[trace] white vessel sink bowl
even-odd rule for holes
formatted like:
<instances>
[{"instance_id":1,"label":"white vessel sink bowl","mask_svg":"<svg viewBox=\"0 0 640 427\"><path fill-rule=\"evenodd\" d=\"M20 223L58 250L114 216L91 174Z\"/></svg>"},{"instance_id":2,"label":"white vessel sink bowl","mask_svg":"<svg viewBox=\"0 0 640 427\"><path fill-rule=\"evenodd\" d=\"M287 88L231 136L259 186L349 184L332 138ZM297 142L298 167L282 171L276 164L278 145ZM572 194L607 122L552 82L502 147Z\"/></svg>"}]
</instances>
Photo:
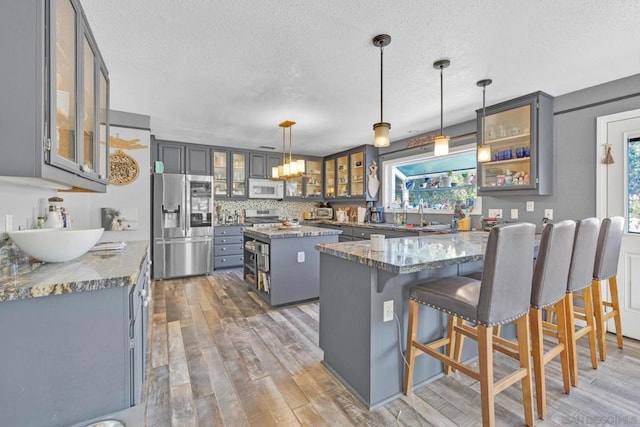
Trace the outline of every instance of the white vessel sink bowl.
<instances>
[{"instance_id":1,"label":"white vessel sink bowl","mask_svg":"<svg viewBox=\"0 0 640 427\"><path fill-rule=\"evenodd\" d=\"M24 252L32 257L41 261L54 263L70 261L84 254L96 244L102 235L104 230L102 227L95 229L38 229L14 231L8 233L13 242Z\"/></svg>"}]
</instances>

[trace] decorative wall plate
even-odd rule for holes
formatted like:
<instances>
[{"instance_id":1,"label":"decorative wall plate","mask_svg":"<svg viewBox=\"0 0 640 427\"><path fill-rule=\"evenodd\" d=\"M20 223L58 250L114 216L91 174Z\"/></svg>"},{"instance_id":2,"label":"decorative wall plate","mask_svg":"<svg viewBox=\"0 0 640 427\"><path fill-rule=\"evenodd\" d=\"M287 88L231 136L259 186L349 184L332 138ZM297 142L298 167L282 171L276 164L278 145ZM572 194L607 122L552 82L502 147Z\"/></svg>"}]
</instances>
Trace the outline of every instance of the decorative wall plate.
<instances>
[{"instance_id":1,"label":"decorative wall plate","mask_svg":"<svg viewBox=\"0 0 640 427\"><path fill-rule=\"evenodd\" d=\"M131 183L136 180L139 174L139 164L135 159L121 150L118 150L109 156L110 168L110 183L116 185L126 185Z\"/></svg>"}]
</instances>

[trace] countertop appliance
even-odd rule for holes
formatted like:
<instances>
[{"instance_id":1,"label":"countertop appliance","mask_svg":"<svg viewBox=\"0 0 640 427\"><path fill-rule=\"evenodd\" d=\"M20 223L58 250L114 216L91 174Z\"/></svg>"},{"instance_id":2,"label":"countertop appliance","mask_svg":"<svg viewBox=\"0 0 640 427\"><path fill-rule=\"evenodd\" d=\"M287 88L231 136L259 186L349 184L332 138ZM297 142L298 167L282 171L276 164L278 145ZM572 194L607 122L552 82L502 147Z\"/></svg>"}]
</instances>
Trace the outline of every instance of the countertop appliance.
<instances>
[{"instance_id":1,"label":"countertop appliance","mask_svg":"<svg viewBox=\"0 0 640 427\"><path fill-rule=\"evenodd\" d=\"M369 216L371 224L372 223L384 223L385 221L384 211L384 207L380 206L374 206L369 208L370 210Z\"/></svg>"},{"instance_id":2,"label":"countertop appliance","mask_svg":"<svg viewBox=\"0 0 640 427\"><path fill-rule=\"evenodd\" d=\"M248 198L275 199L282 199L284 191L284 181L275 181L267 179L249 179L249 189Z\"/></svg>"},{"instance_id":3,"label":"countertop appliance","mask_svg":"<svg viewBox=\"0 0 640 427\"><path fill-rule=\"evenodd\" d=\"M332 219L333 217L333 209L329 207L317 207L315 210L316 215L316 219Z\"/></svg>"},{"instance_id":4,"label":"countertop appliance","mask_svg":"<svg viewBox=\"0 0 640 427\"><path fill-rule=\"evenodd\" d=\"M171 174L153 174L153 268L154 278L157 279L206 274L212 271L213 242L213 192L212 177L193 175Z\"/></svg>"}]
</instances>

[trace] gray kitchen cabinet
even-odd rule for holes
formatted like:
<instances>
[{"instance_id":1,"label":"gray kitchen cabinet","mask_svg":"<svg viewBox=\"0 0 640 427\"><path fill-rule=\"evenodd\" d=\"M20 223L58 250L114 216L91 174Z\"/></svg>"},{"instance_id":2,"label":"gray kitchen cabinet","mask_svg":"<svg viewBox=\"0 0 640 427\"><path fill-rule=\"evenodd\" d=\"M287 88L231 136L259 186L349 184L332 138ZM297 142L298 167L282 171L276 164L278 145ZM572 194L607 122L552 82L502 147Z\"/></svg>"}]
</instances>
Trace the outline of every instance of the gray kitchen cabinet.
<instances>
[{"instance_id":1,"label":"gray kitchen cabinet","mask_svg":"<svg viewBox=\"0 0 640 427\"><path fill-rule=\"evenodd\" d=\"M58 187L71 186L104 193L108 184L109 104L109 81L108 72L78 0L31 0L8 2L3 8L0 18L0 55L7 59L0 68L0 111L0 126L3 136L0 146L4 154L0 159L2 179L33 184L42 181L55 182Z\"/></svg>"},{"instance_id":2,"label":"gray kitchen cabinet","mask_svg":"<svg viewBox=\"0 0 640 427\"><path fill-rule=\"evenodd\" d=\"M282 155L263 152L249 152L249 178L272 178L272 168L282 164Z\"/></svg>"},{"instance_id":3,"label":"gray kitchen cabinet","mask_svg":"<svg viewBox=\"0 0 640 427\"><path fill-rule=\"evenodd\" d=\"M243 234L244 226L216 226L214 229L214 270L224 268L237 267L242 266L243 260Z\"/></svg>"},{"instance_id":4,"label":"gray kitchen cabinet","mask_svg":"<svg viewBox=\"0 0 640 427\"><path fill-rule=\"evenodd\" d=\"M154 136L152 139L153 143L156 147L156 160L162 161L164 165L164 173L203 175L211 175L211 166L209 152L209 147L172 141L157 140Z\"/></svg>"},{"instance_id":5,"label":"gray kitchen cabinet","mask_svg":"<svg viewBox=\"0 0 640 427\"><path fill-rule=\"evenodd\" d=\"M148 303L150 299L149 259L147 254L140 265L140 272L134 284L119 286L115 283L104 289L28 298L0 303L0 340L3 344L0 348L0 396L0 424L4 426L57 426L70 425L127 408L141 402L145 371L146 337L148 326Z\"/></svg>"},{"instance_id":6,"label":"gray kitchen cabinet","mask_svg":"<svg viewBox=\"0 0 640 427\"><path fill-rule=\"evenodd\" d=\"M378 194L371 196L367 190L369 168L377 157L377 148L366 145L350 150L325 157L324 193L326 199L351 199L369 201L376 201L378 198Z\"/></svg>"},{"instance_id":7,"label":"gray kitchen cabinet","mask_svg":"<svg viewBox=\"0 0 640 427\"><path fill-rule=\"evenodd\" d=\"M285 190L284 199L323 199L322 184L322 171L323 159L315 157L296 156L296 159L301 159L305 160L305 172L302 176L287 180L285 183Z\"/></svg>"},{"instance_id":8,"label":"gray kitchen cabinet","mask_svg":"<svg viewBox=\"0 0 640 427\"><path fill-rule=\"evenodd\" d=\"M248 196L248 182L247 177L249 174L249 152L229 150L215 147L210 150L210 156L214 181L214 197L218 199L246 199Z\"/></svg>"},{"instance_id":9,"label":"gray kitchen cabinet","mask_svg":"<svg viewBox=\"0 0 640 427\"><path fill-rule=\"evenodd\" d=\"M477 192L478 196L541 195L552 195L553 155L553 97L540 91L487 107L484 128L484 143L491 148L491 161L479 162L477 168ZM482 136L482 126L483 112L481 108L477 113L477 134Z\"/></svg>"}]
</instances>

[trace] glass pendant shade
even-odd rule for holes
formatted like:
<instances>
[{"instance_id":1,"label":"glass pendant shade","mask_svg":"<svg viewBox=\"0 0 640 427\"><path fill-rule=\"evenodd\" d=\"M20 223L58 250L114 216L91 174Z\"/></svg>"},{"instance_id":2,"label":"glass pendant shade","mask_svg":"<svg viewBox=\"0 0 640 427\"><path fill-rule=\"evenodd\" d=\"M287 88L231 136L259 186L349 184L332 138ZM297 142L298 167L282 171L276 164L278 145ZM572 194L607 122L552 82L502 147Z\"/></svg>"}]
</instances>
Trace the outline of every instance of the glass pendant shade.
<instances>
[{"instance_id":1,"label":"glass pendant shade","mask_svg":"<svg viewBox=\"0 0 640 427\"><path fill-rule=\"evenodd\" d=\"M436 135L434 142L434 156L441 156L449 154L449 137L442 135Z\"/></svg>"},{"instance_id":2,"label":"glass pendant shade","mask_svg":"<svg viewBox=\"0 0 640 427\"><path fill-rule=\"evenodd\" d=\"M300 159L296 161L297 165L297 170L298 174L303 174L306 172L305 169L305 161L301 159Z\"/></svg>"},{"instance_id":3,"label":"glass pendant shade","mask_svg":"<svg viewBox=\"0 0 640 427\"><path fill-rule=\"evenodd\" d=\"M390 139L389 135L390 125L389 123L377 123L373 125L374 131L374 147L386 147L390 145Z\"/></svg>"},{"instance_id":4,"label":"glass pendant shade","mask_svg":"<svg viewBox=\"0 0 640 427\"><path fill-rule=\"evenodd\" d=\"M273 167L272 166L272 171L271 178L274 179L279 179L279 167L277 166Z\"/></svg>"},{"instance_id":5,"label":"glass pendant shade","mask_svg":"<svg viewBox=\"0 0 640 427\"><path fill-rule=\"evenodd\" d=\"M481 144L478 148L477 152L478 162L487 162L491 160L491 151L490 146L486 144Z\"/></svg>"}]
</instances>

